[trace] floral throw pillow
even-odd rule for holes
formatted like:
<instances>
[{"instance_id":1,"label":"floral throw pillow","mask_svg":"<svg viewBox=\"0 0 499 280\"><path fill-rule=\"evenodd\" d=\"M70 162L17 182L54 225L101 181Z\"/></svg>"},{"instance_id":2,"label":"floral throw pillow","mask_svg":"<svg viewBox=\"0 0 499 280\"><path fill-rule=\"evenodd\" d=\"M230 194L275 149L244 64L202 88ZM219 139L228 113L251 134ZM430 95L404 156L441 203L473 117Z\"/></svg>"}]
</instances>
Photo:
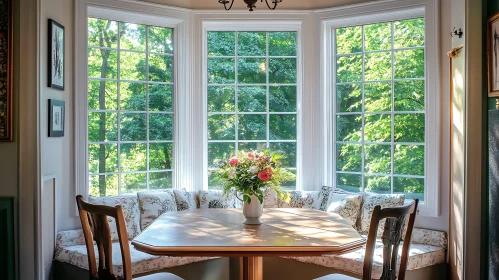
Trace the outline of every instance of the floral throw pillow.
<instances>
[{"instance_id":1,"label":"floral throw pillow","mask_svg":"<svg viewBox=\"0 0 499 280\"><path fill-rule=\"evenodd\" d=\"M334 213L338 214L347 221L348 224L356 228L357 219L360 215L361 206L362 202L362 195L337 194L333 194L332 201L326 211L330 213Z\"/></svg>"},{"instance_id":2,"label":"floral throw pillow","mask_svg":"<svg viewBox=\"0 0 499 280\"><path fill-rule=\"evenodd\" d=\"M375 206L379 205L383 208L402 206L404 205L405 195L403 194L384 194L364 193L363 198L363 204L361 213L361 217L359 230L361 234L367 234L370 226L372 214ZM384 229L385 220L381 220L379 224L378 231L378 238Z\"/></svg>"},{"instance_id":3,"label":"floral throw pillow","mask_svg":"<svg viewBox=\"0 0 499 280\"><path fill-rule=\"evenodd\" d=\"M125 221L128 238L132 239L137 236L140 232L140 216L138 199L136 195L131 196L124 196L102 197L89 197L88 201L93 204L97 204L111 206L121 205L123 210L124 219ZM117 232L116 223L115 219L111 217L108 217L109 227L110 225L111 237L112 241L117 241L119 240Z\"/></svg>"},{"instance_id":4,"label":"floral throw pillow","mask_svg":"<svg viewBox=\"0 0 499 280\"><path fill-rule=\"evenodd\" d=\"M197 207L196 194L193 192L189 192L184 189L180 190L176 189L173 190L174 194L177 208L177 211L182 211L192 209L196 209Z\"/></svg>"},{"instance_id":5,"label":"floral throw pillow","mask_svg":"<svg viewBox=\"0 0 499 280\"><path fill-rule=\"evenodd\" d=\"M319 191L289 191L290 197L289 203L284 200L278 199L278 208L302 208L319 209L320 205L319 198Z\"/></svg>"},{"instance_id":6,"label":"floral throw pillow","mask_svg":"<svg viewBox=\"0 0 499 280\"><path fill-rule=\"evenodd\" d=\"M232 196L228 198L224 196L222 191L199 191L199 199L200 207L201 209L212 208L236 208L236 200L235 196Z\"/></svg>"},{"instance_id":7,"label":"floral throw pillow","mask_svg":"<svg viewBox=\"0 0 499 280\"><path fill-rule=\"evenodd\" d=\"M264 208L277 208L278 206L278 199L277 192L273 189L265 189L264 194Z\"/></svg>"},{"instance_id":8,"label":"floral throw pillow","mask_svg":"<svg viewBox=\"0 0 499 280\"><path fill-rule=\"evenodd\" d=\"M167 191L145 192L139 192L138 195L140 211L140 221L141 229L143 230L149 226L154 220L164 213L169 212L177 211L177 207L175 197L173 190L165 190Z\"/></svg>"}]
</instances>

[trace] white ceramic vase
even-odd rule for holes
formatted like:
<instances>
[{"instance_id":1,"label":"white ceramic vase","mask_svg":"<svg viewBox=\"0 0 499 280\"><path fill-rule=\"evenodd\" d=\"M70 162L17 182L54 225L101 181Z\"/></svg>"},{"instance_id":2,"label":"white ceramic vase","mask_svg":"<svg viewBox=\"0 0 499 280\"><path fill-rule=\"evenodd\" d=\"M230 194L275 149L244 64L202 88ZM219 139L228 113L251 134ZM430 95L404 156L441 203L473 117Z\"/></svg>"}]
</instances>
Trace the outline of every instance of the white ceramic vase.
<instances>
[{"instance_id":1,"label":"white ceramic vase","mask_svg":"<svg viewBox=\"0 0 499 280\"><path fill-rule=\"evenodd\" d=\"M251 201L251 203L244 202L243 207L243 214L245 218L244 224L251 225L258 225L262 224L260 217L262 216L263 212L263 203L260 203L259 199L256 196L252 195L251 197L250 195Z\"/></svg>"}]
</instances>

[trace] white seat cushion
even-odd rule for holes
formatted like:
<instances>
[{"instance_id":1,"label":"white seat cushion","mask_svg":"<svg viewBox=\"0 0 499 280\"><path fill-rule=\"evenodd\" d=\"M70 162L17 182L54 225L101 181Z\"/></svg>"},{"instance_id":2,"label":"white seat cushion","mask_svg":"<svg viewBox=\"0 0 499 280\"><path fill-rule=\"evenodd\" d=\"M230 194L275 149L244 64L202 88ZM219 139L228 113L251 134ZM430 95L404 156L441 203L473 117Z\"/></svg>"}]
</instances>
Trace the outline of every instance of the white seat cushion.
<instances>
[{"instance_id":1,"label":"white seat cushion","mask_svg":"<svg viewBox=\"0 0 499 280\"><path fill-rule=\"evenodd\" d=\"M149 226L154 220L164 213L169 212L177 211L177 208L175 196L172 190L166 190L164 191L155 191L139 192L137 195L139 200L140 214L140 221L141 229L143 230Z\"/></svg>"},{"instance_id":2,"label":"white seat cushion","mask_svg":"<svg viewBox=\"0 0 499 280\"><path fill-rule=\"evenodd\" d=\"M332 268L360 275L362 274L365 251L365 247L342 255L331 255L319 257L289 257L289 259L293 259L302 262L314 264ZM444 263L446 259L446 251L444 248L435 246L413 243L410 248L408 265L407 270L414 270L442 263ZM379 279L382 273L383 253L383 245L379 239L376 244L376 247L373 258L373 277ZM402 245L399 248L399 259L402 249Z\"/></svg>"},{"instance_id":3,"label":"white seat cushion","mask_svg":"<svg viewBox=\"0 0 499 280\"><path fill-rule=\"evenodd\" d=\"M207 257L178 257L156 256L151 255L138 251L130 244L130 250L132 265L132 274L135 275L157 271L168 268L180 266L192 263L204 261L217 258ZM75 246L63 247L56 247L55 260L73 265L88 270L88 259L87 250L85 245L73 245ZM112 255L113 267L113 272L118 276L123 276L123 269L121 253L119 243L115 242L112 247L113 257ZM95 247L97 262L98 264L98 257L97 248Z\"/></svg>"}]
</instances>

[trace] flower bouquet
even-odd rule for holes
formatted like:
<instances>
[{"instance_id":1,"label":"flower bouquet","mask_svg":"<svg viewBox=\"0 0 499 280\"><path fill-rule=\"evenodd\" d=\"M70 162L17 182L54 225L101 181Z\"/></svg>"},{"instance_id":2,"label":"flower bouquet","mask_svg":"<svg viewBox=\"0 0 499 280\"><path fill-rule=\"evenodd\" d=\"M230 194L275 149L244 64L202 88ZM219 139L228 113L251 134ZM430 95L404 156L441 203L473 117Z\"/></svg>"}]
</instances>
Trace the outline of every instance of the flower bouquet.
<instances>
[{"instance_id":1,"label":"flower bouquet","mask_svg":"<svg viewBox=\"0 0 499 280\"><path fill-rule=\"evenodd\" d=\"M253 151L249 152L239 151L238 156L223 162L220 169L216 171L217 178L223 190L225 197L233 193L242 195L242 200L238 195L238 198L244 202L243 211L246 218L245 224L261 224L259 219L263 213L264 191L267 189L274 189L280 199L289 200L289 193L285 192L281 190L281 183L294 180L296 176L288 170L282 167L280 161L284 156L277 153L270 153L269 151L259 152Z\"/></svg>"}]
</instances>

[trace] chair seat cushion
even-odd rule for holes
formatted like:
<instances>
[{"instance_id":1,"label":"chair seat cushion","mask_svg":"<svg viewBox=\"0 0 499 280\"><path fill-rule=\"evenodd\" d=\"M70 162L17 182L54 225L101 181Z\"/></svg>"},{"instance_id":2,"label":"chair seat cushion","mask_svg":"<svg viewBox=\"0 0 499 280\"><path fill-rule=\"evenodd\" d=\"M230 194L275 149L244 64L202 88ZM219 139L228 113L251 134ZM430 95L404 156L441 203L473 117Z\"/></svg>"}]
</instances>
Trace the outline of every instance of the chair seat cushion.
<instances>
[{"instance_id":1,"label":"chair seat cushion","mask_svg":"<svg viewBox=\"0 0 499 280\"><path fill-rule=\"evenodd\" d=\"M132 278L135 280L183 280L183 279L173 274L164 272L162 273L157 273L140 277L136 278Z\"/></svg>"},{"instance_id":2,"label":"chair seat cushion","mask_svg":"<svg viewBox=\"0 0 499 280\"><path fill-rule=\"evenodd\" d=\"M359 278L356 278L345 275L339 274L331 274L319 278L313 279L316 280L359 280Z\"/></svg>"},{"instance_id":3,"label":"chair seat cushion","mask_svg":"<svg viewBox=\"0 0 499 280\"><path fill-rule=\"evenodd\" d=\"M134 275L152 272L173 267L185 265L192 263L215 259L211 257L178 257L156 256L151 255L138 251L130 244L130 250L132 266L132 274ZM56 247L55 260L73 265L84 269L88 269L88 259L87 250L85 245L73 245L75 246L63 247ZM113 257L112 255L113 267L113 271L116 276L123 276L123 269L121 253L119 243L115 242L112 247ZM97 262L98 264L98 257L97 248L95 247Z\"/></svg>"},{"instance_id":4,"label":"chair seat cushion","mask_svg":"<svg viewBox=\"0 0 499 280\"><path fill-rule=\"evenodd\" d=\"M288 257L289 259L293 259L302 262L319 265L353 273L358 275L362 274L365 251L365 247L342 255L329 255L318 257ZM446 259L446 251L444 248L435 246L415 243L413 243L410 248L408 264L407 270L414 270L442 263L444 263ZM376 246L373 258L373 278L379 279L382 273L383 253L383 245L380 240L377 240ZM402 245L399 248L399 260L402 250Z\"/></svg>"}]
</instances>

